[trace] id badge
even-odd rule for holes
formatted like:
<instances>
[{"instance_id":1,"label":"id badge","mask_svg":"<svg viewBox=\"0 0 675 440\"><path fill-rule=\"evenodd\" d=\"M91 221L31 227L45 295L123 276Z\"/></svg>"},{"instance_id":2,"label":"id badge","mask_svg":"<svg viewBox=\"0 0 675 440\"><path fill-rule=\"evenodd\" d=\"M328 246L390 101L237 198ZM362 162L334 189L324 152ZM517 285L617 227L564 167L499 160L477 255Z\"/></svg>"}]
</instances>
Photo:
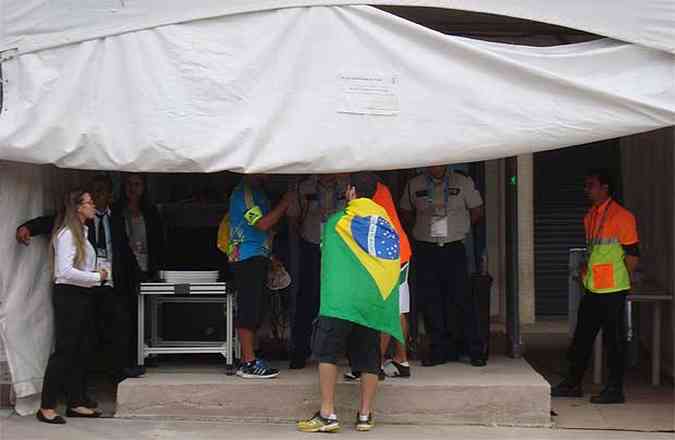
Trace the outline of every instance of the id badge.
<instances>
[{"instance_id":1,"label":"id badge","mask_svg":"<svg viewBox=\"0 0 675 440\"><path fill-rule=\"evenodd\" d=\"M107 250L108 249L97 248L96 251L97 259L106 260L108 259Z\"/></svg>"},{"instance_id":2,"label":"id badge","mask_svg":"<svg viewBox=\"0 0 675 440\"><path fill-rule=\"evenodd\" d=\"M137 253L139 254L135 254L136 259L139 266L142 270L147 271L148 263L148 254L146 253Z\"/></svg>"},{"instance_id":3,"label":"id badge","mask_svg":"<svg viewBox=\"0 0 675 440\"><path fill-rule=\"evenodd\" d=\"M99 270L105 269L108 273L108 280L106 280L106 284L112 275L112 267L111 262L109 259L105 258L97 258L96 263L96 271L101 271Z\"/></svg>"},{"instance_id":4,"label":"id badge","mask_svg":"<svg viewBox=\"0 0 675 440\"><path fill-rule=\"evenodd\" d=\"M433 238L446 238L448 229L448 220L447 216L432 216L431 223L430 236Z\"/></svg>"}]
</instances>

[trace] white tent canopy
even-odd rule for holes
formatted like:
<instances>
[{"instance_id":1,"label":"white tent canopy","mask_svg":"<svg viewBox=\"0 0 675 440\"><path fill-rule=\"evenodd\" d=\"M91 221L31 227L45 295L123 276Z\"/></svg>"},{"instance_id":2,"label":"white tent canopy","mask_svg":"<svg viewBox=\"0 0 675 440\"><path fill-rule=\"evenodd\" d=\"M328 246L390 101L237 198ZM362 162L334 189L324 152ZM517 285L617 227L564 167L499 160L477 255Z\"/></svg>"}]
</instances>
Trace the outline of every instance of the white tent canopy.
<instances>
[{"instance_id":1,"label":"white tent canopy","mask_svg":"<svg viewBox=\"0 0 675 440\"><path fill-rule=\"evenodd\" d=\"M625 35L641 45L611 40L545 48L506 45L444 35L368 6L357 6L268 9L288 2L233 2L195 1L188 9L171 2L163 9L153 1L73 2L70 8L35 1L33 11L15 4L19 11L8 15L4 47L16 46L19 52L1 64L5 81L3 110L0 116L0 159L36 163L52 163L62 167L151 171L209 172L227 169L244 172L324 172L406 168L438 163L476 161L589 142L654 129L675 124L674 54L648 46L663 47L659 2L649 2L642 8L628 8L626 1L606 10L623 18L613 23L614 35L638 17L653 26L649 32ZM572 2L564 8L552 8L546 21L567 24L581 12L581 2ZM437 2L441 5L502 11L495 1L475 2ZM256 7L265 11L245 14L222 15ZM585 21L586 29L603 30L602 23ZM198 16L216 18L184 22Z\"/></svg>"},{"instance_id":2,"label":"white tent canopy","mask_svg":"<svg viewBox=\"0 0 675 440\"><path fill-rule=\"evenodd\" d=\"M356 4L422 6L488 13L520 18L568 27L620 40L675 53L675 2L667 0L578 0L375 0L367 2L348 0L193 0L187 3L183 0L62 0L57 2L46 0L0 0L0 41L0 50L17 49L22 53L140 30L166 25L228 15L292 7L352 5Z\"/></svg>"}]
</instances>

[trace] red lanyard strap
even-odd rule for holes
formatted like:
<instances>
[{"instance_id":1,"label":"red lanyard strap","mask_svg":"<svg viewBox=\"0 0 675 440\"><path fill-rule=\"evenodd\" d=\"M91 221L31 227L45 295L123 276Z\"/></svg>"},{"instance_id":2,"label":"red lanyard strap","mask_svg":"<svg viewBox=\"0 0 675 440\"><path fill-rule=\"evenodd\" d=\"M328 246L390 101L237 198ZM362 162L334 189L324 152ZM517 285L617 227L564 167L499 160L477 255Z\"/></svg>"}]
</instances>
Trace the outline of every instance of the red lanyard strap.
<instances>
[{"instance_id":1,"label":"red lanyard strap","mask_svg":"<svg viewBox=\"0 0 675 440\"><path fill-rule=\"evenodd\" d=\"M591 233L590 237L587 237L587 241L590 249L601 241L600 235L603 229L607 218L608 212L613 201L611 199L605 208L605 209L600 220L600 223L596 225L597 214L593 216L593 221L589 228Z\"/></svg>"}]
</instances>

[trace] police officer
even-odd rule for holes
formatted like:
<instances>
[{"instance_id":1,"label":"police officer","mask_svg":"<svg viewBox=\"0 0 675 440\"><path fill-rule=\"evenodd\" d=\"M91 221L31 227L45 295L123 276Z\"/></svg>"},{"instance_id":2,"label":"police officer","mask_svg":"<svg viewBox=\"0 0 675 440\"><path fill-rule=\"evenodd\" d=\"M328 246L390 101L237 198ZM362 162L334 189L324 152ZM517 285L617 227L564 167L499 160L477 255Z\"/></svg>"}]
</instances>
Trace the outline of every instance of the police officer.
<instances>
[{"instance_id":1,"label":"police officer","mask_svg":"<svg viewBox=\"0 0 675 440\"><path fill-rule=\"evenodd\" d=\"M450 171L446 165L427 168L424 173L410 180L404 190L400 204L403 218L414 225L412 233L414 240L413 251L419 303L424 315L426 333L430 335L430 347L429 356L423 360L422 366L434 366L458 359L461 345L467 346L472 366L485 366L484 345L480 335L478 315L470 295L466 249L463 242L472 225L481 220L483 201L471 178L458 171Z\"/></svg>"},{"instance_id":2,"label":"police officer","mask_svg":"<svg viewBox=\"0 0 675 440\"><path fill-rule=\"evenodd\" d=\"M581 269L585 293L580 304L574 336L567 355L570 363L567 378L551 389L552 397L583 397L582 380L590 358L594 341L601 328L608 347L608 384L599 395L591 396L591 404L613 404L624 403L623 383L625 366L625 322L626 298L631 286L630 275L635 269L639 261L639 239L634 215L612 198L612 180L607 170L589 170L585 182L585 191L592 205L584 220L589 262Z\"/></svg>"},{"instance_id":3,"label":"police officer","mask_svg":"<svg viewBox=\"0 0 675 440\"><path fill-rule=\"evenodd\" d=\"M310 343L313 320L318 316L320 299L320 281L321 259L320 245L323 226L330 215L345 208L345 191L348 181L348 177L335 174L324 174L312 176L301 182L290 205L288 213L291 223L298 230L300 237L300 280L299 289L296 299L295 313L291 328L292 348L290 369L301 369L305 367L306 361L311 354Z\"/></svg>"}]
</instances>

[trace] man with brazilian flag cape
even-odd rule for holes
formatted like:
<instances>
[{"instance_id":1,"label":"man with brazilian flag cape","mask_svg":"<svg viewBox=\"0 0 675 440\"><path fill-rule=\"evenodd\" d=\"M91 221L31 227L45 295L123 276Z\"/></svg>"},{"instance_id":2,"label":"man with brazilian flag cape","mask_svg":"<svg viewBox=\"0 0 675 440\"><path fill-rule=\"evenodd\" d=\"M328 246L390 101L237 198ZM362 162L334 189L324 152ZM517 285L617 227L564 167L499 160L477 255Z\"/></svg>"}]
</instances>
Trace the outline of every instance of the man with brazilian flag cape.
<instances>
[{"instance_id":1,"label":"man with brazilian flag cape","mask_svg":"<svg viewBox=\"0 0 675 440\"><path fill-rule=\"evenodd\" d=\"M319 377L321 393L321 409L309 419L298 422L298 430L305 432L333 432L339 430L340 426L335 411L334 401L338 359L346 352L355 371L361 372L360 395L361 399L355 427L360 431L369 431L373 426L372 406L378 383L378 375L381 366L380 347L380 332L386 332L399 340L403 340L399 316L400 238L385 209L373 201L378 179L373 173L364 172L351 174L351 182L346 193L347 207L332 216L323 227L321 257L321 296L319 316L313 338L313 356L319 360Z\"/></svg>"},{"instance_id":2,"label":"man with brazilian flag cape","mask_svg":"<svg viewBox=\"0 0 675 440\"><path fill-rule=\"evenodd\" d=\"M320 316L328 316L353 322L391 335L399 341L403 341L399 317L400 239L384 208L367 198L359 198L350 202L344 211L336 213L325 225L322 246L321 295Z\"/></svg>"}]
</instances>

